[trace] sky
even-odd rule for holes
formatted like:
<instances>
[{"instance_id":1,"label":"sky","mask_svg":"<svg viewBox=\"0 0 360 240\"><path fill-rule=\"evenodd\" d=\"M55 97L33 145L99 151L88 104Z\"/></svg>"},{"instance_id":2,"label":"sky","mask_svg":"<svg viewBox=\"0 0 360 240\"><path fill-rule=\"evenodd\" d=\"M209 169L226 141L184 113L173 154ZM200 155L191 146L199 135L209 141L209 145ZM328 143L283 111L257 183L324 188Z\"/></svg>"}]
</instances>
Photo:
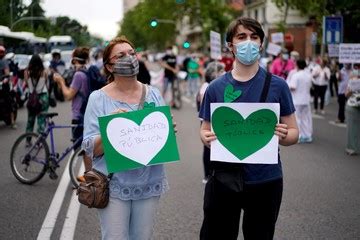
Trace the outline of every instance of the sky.
<instances>
[{"instance_id":1,"label":"sky","mask_svg":"<svg viewBox=\"0 0 360 240\"><path fill-rule=\"evenodd\" d=\"M119 29L118 27L118 23L121 19L123 15L122 0L42 0L42 6L45 11L45 15L48 17L55 16L67 16L78 21L83 25L87 25L90 33L104 38L105 40L109 40L114 37L115 37Z\"/></svg>"}]
</instances>

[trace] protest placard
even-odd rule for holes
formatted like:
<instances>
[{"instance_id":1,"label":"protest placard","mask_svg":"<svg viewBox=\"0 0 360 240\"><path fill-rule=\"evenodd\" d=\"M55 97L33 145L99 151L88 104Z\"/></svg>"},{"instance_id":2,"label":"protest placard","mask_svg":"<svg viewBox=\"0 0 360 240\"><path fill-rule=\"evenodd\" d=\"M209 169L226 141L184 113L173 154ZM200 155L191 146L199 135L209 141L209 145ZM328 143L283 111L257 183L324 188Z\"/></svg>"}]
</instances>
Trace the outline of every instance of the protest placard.
<instances>
[{"instance_id":1,"label":"protest placard","mask_svg":"<svg viewBox=\"0 0 360 240\"><path fill-rule=\"evenodd\" d=\"M108 172L117 172L161 163L172 162L179 160L179 155L171 116L170 109L167 105L162 107L153 107L131 112L115 114L99 117L99 122L100 130Z\"/></svg>"},{"instance_id":2,"label":"protest placard","mask_svg":"<svg viewBox=\"0 0 360 240\"><path fill-rule=\"evenodd\" d=\"M215 161L238 163L267 164L278 164L278 137L274 135L275 127L279 120L279 103L211 103L211 119L212 129L218 139L211 143L211 155L210 160Z\"/></svg>"},{"instance_id":3,"label":"protest placard","mask_svg":"<svg viewBox=\"0 0 360 240\"><path fill-rule=\"evenodd\" d=\"M340 44L339 49L339 62L342 63L360 63L360 44Z\"/></svg>"}]
</instances>

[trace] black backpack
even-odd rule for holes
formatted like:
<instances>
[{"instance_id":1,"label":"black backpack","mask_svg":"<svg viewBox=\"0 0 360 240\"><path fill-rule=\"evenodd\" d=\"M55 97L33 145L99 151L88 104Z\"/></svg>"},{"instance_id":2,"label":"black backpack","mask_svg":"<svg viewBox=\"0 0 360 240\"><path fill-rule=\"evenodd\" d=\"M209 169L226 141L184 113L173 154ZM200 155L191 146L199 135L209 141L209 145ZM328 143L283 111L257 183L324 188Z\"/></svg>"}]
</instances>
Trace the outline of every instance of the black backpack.
<instances>
[{"instance_id":1,"label":"black backpack","mask_svg":"<svg viewBox=\"0 0 360 240\"><path fill-rule=\"evenodd\" d=\"M84 116L89 97L92 92L101 88L105 86L106 84L106 79L105 77L101 75L100 71L95 65L91 65L88 69L81 69L80 71L84 72L86 74L87 78L88 90L89 90L87 95L86 96L82 93L81 93L79 89L80 96L83 98L82 104L80 109L80 113Z\"/></svg>"},{"instance_id":2,"label":"black backpack","mask_svg":"<svg viewBox=\"0 0 360 240\"><path fill-rule=\"evenodd\" d=\"M40 113L42 109L42 104L40 100L40 97L36 90L37 86L39 82L39 80L38 80L35 85L31 78L33 89L33 90L30 94L26 105L29 112L36 114L36 115Z\"/></svg>"}]
</instances>

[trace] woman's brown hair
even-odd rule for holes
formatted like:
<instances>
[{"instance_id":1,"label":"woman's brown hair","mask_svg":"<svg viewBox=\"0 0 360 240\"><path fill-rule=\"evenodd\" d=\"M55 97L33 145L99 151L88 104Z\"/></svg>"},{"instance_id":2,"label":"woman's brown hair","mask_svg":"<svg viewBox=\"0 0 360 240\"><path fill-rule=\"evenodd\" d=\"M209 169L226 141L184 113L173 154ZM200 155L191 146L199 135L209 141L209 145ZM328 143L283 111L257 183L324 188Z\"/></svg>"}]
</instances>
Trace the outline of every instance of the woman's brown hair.
<instances>
[{"instance_id":1,"label":"woman's brown hair","mask_svg":"<svg viewBox=\"0 0 360 240\"><path fill-rule=\"evenodd\" d=\"M106 67L110 60L110 56L113 49L115 45L125 43L129 44L133 49L135 49L134 45L124 36L119 36L121 37L116 37L115 39L111 40L104 50L103 55L104 71L106 75L107 79L109 83L113 81L114 79L113 75Z\"/></svg>"}]
</instances>

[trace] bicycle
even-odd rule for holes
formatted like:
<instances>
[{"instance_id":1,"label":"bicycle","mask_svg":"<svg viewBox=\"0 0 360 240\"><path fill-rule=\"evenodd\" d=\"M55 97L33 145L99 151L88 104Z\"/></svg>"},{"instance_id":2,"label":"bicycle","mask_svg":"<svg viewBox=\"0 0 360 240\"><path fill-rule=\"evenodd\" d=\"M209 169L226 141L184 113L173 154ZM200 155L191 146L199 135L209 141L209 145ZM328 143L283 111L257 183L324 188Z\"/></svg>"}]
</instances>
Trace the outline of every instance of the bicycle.
<instances>
[{"instance_id":1,"label":"bicycle","mask_svg":"<svg viewBox=\"0 0 360 240\"><path fill-rule=\"evenodd\" d=\"M24 184L30 185L37 182L48 172L50 179L55 180L57 179L56 169L60 166L59 164L67 155L70 151L74 150L70 158L69 167L70 178L74 188L77 188L79 183L76 177L81 168L84 151L79 147L75 149L75 146L80 143L82 138L76 139L71 146L67 147L60 155L56 152L53 129L60 129L78 127L82 125L75 125L77 124L67 125L55 125L52 119L53 117L58 116L58 113L41 113L46 119L46 128L44 132L40 134L30 132L22 134L15 142L11 150L10 161L12 173L13 173L17 180ZM50 134L50 149L46 140Z\"/></svg>"}]
</instances>

